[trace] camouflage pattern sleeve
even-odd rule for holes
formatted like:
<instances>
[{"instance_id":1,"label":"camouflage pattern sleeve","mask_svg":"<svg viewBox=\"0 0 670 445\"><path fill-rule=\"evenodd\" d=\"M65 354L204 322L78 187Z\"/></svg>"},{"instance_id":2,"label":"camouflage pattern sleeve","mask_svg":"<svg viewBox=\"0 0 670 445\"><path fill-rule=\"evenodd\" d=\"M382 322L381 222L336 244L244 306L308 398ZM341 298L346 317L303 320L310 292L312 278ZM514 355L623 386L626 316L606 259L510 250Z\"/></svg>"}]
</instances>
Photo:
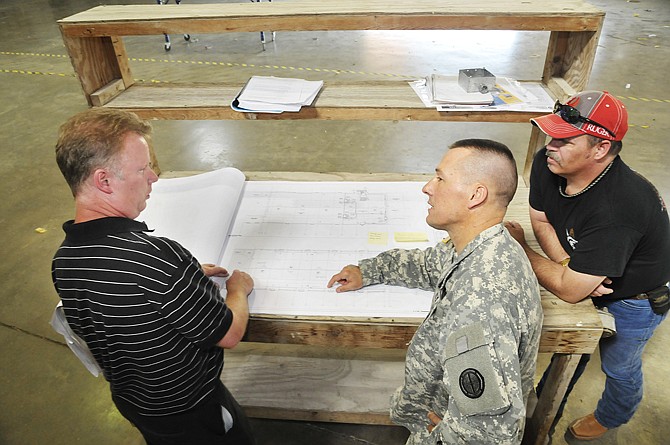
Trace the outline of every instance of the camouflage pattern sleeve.
<instances>
[{"instance_id":1,"label":"camouflage pattern sleeve","mask_svg":"<svg viewBox=\"0 0 670 445\"><path fill-rule=\"evenodd\" d=\"M446 342L443 366L444 370L443 381L446 390L451 396L446 412L437 429L444 444L473 443L503 445L515 445L521 442L525 421L525 400L520 368L514 321L510 312L499 303L493 303L488 321L474 322L451 333Z\"/></svg>"},{"instance_id":2,"label":"camouflage pattern sleeve","mask_svg":"<svg viewBox=\"0 0 670 445\"><path fill-rule=\"evenodd\" d=\"M424 250L418 249L409 250L401 249L394 249L383 252L373 258L360 260L358 265L361 271L364 285L383 284L394 285L433 291L445 266L453 259L453 244L441 242L434 246Z\"/></svg>"}]
</instances>

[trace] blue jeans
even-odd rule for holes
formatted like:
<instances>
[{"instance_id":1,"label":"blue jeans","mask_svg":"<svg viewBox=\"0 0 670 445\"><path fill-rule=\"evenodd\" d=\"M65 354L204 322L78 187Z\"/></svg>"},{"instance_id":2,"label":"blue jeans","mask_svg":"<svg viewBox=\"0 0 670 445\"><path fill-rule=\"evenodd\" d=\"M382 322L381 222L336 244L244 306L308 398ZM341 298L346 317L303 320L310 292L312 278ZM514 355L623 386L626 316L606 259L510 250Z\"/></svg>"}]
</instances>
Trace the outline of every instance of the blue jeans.
<instances>
[{"instance_id":1,"label":"blue jeans","mask_svg":"<svg viewBox=\"0 0 670 445\"><path fill-rule=\"evenodd\" d=\"M609 312L614 316L617 332L615 336L600 340L601 369L606 375L605 388L595 412L596 419L602 425L611 429L628 422L632 417L642 399L643 393L642 352L647 343L656 328L667 315L658 315L653 312L648 300L621 300L605 304Z\"/></svg>"},{"instance_id":2,"label":"blue jeans","mask_svg":"<svg viewBox=\"0 0 670 445\"><path fill-rule=\"evenodd\" d=\"M601 368L606 376L605 389L595 411L595 416L600 424L610 429L629 422L643 397L642 352L657 326L666 318L667 314L658 315L653 312L648 300L620 300L603 304L615 318L617 335L600 340ZM568 397L578 379L583 373L591 355L583 355L575 371L553 423L551 432L560 419ZM537 394L540 394L552 364L550 364L537 387Z\"/></svg>"}]
</instances>

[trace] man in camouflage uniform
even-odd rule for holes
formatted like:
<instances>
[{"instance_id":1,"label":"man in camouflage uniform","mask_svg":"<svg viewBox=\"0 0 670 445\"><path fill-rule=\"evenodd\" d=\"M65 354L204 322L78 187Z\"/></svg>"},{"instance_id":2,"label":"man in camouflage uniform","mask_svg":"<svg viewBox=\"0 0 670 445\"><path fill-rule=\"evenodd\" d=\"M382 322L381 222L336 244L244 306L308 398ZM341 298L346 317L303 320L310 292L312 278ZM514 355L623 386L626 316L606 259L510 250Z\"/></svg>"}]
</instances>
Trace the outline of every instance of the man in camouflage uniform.
<instances>
[{"instance_id":1,"label":"man in camouflage uniform","mask_svg":"<svg viewBox=\"0 0 670 445\"><path fill-rule=\"evenodd\" d=\"M361 260L358 266L348 265L330 279L328 287L338 284L337 292L356 290L364 286L381 283L435 291L430 312L416 332L409 346L406 358L404 385L396 391L391 400L391 419L411 431L407 444L520 444L523 434L527 398L532 389L542 321L539 287L526 256L502 225L506 209L516 190L517 174L513 156L505 145L490 140L470 139L453 143L436 170L436 176L422 188L431 206L426 220L432 227L448 231L450 239L425 250L390 250L370 259Z\"/></svg>"}]
</instances>

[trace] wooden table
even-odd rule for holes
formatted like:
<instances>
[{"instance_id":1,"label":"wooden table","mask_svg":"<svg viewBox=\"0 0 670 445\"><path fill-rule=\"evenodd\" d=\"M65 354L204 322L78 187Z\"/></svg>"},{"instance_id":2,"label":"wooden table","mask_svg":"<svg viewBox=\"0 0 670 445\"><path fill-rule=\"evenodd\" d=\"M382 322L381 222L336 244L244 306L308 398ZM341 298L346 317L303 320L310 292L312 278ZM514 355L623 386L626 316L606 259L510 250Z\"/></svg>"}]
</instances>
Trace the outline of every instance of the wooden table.
<instances>
[{"instance_id":1,"label":"wooden table","mask_svg":"<svg viewBox=\"0 0 670 445\"><path fill-rule=\"evenodd\" d=\"M245 341L234 350L226 352L226 362L222 378L251 417L374 424L391 424L389 417L389 399L392 392L403 383L405 350L421 320L416 318L394 319L374 318L279 316L252 315ZM561 353L527 426L527 443L543 443L581 354L589 354L594 351L602 334L602 325L590 299L573 305L565 302L543 290L542 299L544 314L540 347L540 353ZM247 172L248 180L277 180L322 181L326 180L375 181L394 180L427 181L430 175L370 174L263 173ZM521 222L531 237L527 203L529 189L520 182L519 188L506 217ZM537 249L536 240L530 239L531 244Z\"/></svg>"},{"instance_id":2,"label":"wooden table","mask_svg":"<svg viewBox=\"0 0 670 445\"><path fill-rule=\"evenodd\" d=\"M586 87L591 72L605 13L582 0L407 0L403 1L373 0L296 0L291 2L165 5L159 8L149 5L120 5L98 6L58 21L65 44L89 105L119 108L133 111L145 118L172 119L306 119L525 122L544 113L455 111L441 112L424 106L405 80L382 82L327 82L312 106L295 113L270 114L234 112L229 105L243 85L193 83L156 85L135 84L122 36L176 34L275 31L424 30L510 30L550 32L544 67L533 81L540 84L555 98L563 100ZM544 133L532 126L525 168L525 178L535 152L545 141Z\"/></svg>"}]
</instances>

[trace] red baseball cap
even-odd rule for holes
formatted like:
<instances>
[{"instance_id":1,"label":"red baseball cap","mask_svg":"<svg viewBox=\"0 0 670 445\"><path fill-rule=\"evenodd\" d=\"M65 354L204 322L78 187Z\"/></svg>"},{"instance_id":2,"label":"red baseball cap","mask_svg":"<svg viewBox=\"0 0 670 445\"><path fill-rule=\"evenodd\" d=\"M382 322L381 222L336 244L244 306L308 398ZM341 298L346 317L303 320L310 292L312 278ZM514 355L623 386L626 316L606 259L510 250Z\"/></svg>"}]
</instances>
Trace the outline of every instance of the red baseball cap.
<instances>
[{"instance_id":1,"label":"red baseball cap","mask_svg":"<svg viewBox=\"0 0 670 445\"><path fill-rule=\"evenodd\" d=\"M563 105L557 102L554 113L537 118L531 119L532 123L539 127L544 133L553 138L562 139L588 134L599 138L617 141L622 140L628 128L628 117L626 108L622 102L606 91L584 91L572 97Z\"/></svg>"}]
</instances>

